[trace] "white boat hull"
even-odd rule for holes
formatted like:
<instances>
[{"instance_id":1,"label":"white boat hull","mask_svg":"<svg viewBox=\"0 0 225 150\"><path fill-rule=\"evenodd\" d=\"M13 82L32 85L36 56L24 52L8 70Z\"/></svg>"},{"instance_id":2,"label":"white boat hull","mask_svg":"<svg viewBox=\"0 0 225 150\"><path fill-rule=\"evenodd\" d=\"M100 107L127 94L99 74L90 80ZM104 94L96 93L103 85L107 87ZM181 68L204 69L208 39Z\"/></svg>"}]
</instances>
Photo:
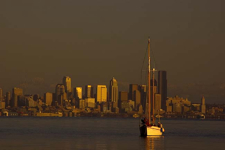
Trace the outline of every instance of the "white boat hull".
<instances>
[{"instance_id":1,"label":"white boat hull","mask_svg":"<svg viewBox=\"0 0 225 150\"><path fill-rule=\"evenodd\" d=\"M153 136L151 135L155 136L159 136L163 134L162 133L161 128L160 128L156 126L148 126L147 129L147 136Z\"/></svg>"},{"instance_id":2,"label":"white boat hull","mask_svg":"<svg viewBox=\"0 0 225 150\"><path fill-rule=\"evenodd\" d=\"M164 131L164 128L163 128L156 126L149 126L143 125L145 126L140 127L140 130L141 136L161 136Z\"/></svg>"}]
</instances>

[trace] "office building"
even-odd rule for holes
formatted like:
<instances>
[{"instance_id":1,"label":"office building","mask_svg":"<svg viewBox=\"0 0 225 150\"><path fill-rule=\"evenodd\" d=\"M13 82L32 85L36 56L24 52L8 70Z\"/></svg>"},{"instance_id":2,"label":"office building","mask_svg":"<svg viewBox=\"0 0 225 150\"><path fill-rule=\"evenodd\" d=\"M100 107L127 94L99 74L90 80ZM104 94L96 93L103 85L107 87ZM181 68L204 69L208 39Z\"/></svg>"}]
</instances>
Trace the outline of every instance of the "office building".
<instances>
[{"instance_id":1,"label":"office building","mask_svg":"<svg viewBox=\"0 0 225 150\"><path fill-rule=\"evenodd\" d=\"M5 103L6 101L6 107L10 106L11 102L11 97L10 92L6 92L6 98Z\"/></svg>"},{"instance_id":2,"label":"office building","mask_svg":"<svg viewBox=\"0 0 225 150\"><path fill-rule=\"evenodd\" d=\"M130 84L129 87L129 100L134 100L134 91L137 90L138 90L138 84Z\"/></svg>"},{"instance_id":3,"label":"office building","mask_svg":"<svg viewBox=\"0 0 225 150\"><path fill-rule=\"evenodd\" d=\"M201 113L205 114L206 112L206 107L204 95L201 100Z\"/></svg>"},{"instance_id":4,"label":"office building","mask_svg":"<svg viewBox=\"0 0 225 150\"><path fill-rule=\"evenodd\" d=\"M85 98L85 106L89 108L95 108L95 98Z\"/></svg>"},{"instance_id":5,"label":"office building","mask_svg":"<svg viewBox=\"0 0 225 150\"><path fill-rule=\"evenodd\" d=\"M85 98L94 98L93 87L90 85L86 85L85 88Z\"/></svg>"},{"instance_id":6,"label":"office building","mask_svg":"<svg viewBox=\"0 0 225 150\"><path fill-rule=\"evenodd\" d=\"M12 90L12 99L13 97L12 105L10 106L14 107L18 107L18 100L21 100L19 99L22 95L23 97L23 89L14 87Z\"/></svg>"},{"instance_id":7,"label":"office building","mask_svg":"<svg viewBox=\"0 0 225 150\"><path fill-rule=\"evenodd\" d=\"M44 101L47 105L51 106L53 101L53 94L48 92L44 94Z\"/></svg>"},{"instance_id":8,"label":"office building","mask_svg":"<svg viewBox=\"0 0 225 150\"><path fill-rule=\"evenodd\" d=\"M65 88L65 91L68 95L68 93L72 93L71 80L71 78L67 76L66 75L63 79L63 84Z\"/></svg>"},{"instance_id":9,"label":"office building","mask_svg":"<svg viewBox=\"0 0 225 150\"><path fill-rule=\"evenodd\" d=\"M97 103L107 102L107 89L106 85L97 85L96 92L97 90L96 95L97 93L97 98L96 99Z\"/></svg>"},{"instance_id":10,"label":"office building","mask_svg":"<svg viewBox=\"0 0 225 150\"><path fill-rule=\"evenodd\" d=\"M158 71L158 93L161 94L161 101L162 109L165 110L166 110L166 106L167 94L167 75L166 71Z\"/></svg>"},{"instance_id":11,"label":"office building","mask_svg":"<svg viewBox=\"0 0 225 150\"><path fill-rule=\"evenodd\" d=\"M109 91L109 101L113 103L113 108L118 107L118 86L117 81L114 77L110 80Z\"/></svg>"},{"instance_id":12,"label":"office building","mask_svg":"<svg viewBox=\"0 0 225 150\"><path fill-rule=\"evenodd\" d=\"M82 99L82 87L76 87L75 89L74 87L75 99L79 100Z\"/></svg>"},{"instance_id":13,"label":"office building","mask_svg":"<svg viewBox=\"0 0 225 150\"><path fill-rule=\"evenodd\" d=\"M55 90L55 101L57 101L58 105L63 105L63 101L66 99L65 86L62 84L57 84Z\"/></svg>"}]
</instances>

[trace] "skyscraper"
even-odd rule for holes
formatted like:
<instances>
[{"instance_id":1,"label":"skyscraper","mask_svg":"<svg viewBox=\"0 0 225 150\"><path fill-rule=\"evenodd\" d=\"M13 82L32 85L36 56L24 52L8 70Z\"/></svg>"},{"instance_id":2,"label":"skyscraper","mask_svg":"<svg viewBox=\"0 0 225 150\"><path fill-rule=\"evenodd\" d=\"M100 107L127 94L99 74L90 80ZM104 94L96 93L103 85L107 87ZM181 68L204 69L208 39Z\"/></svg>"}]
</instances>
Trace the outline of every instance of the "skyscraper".
<instances>
[{"instance_id":1,"label":"skyscraper","mask_svg":"<svg viewBox=\"0 0 225 150\"><path fill-rule=\"evenodd\" d=\"M23 89L14 87L12 90L12 100L13 98L12 105L10 106L14 107L18 107L18 100L20 96L23 96Z\"/></svg>"},{"instance_id":2,"label":"skyscraper","mask_svg":"<svg viewBox=\"0 0 225 150\"><path fill-rule=\"evenodd\" d=\"M118 107L118 86L117 81L114 77L110 80L109 93L109 98L110 102L113 102L113 107L115 107L113 108Z\"/></svg>"},{"instance_id":3,"label":"skyscraper","mask_svg":"<svg viewBox=\"0 0 225 150\"><path fill-rule=\"evenodd\" d=\"M80 99L78 100L82 99L82 87L76 87L75 89L74 87L75 97L75 98Z\"/></svg>"},{"instance_id":4,"label":"skyscraper","mask_svg":"<svg viewBox=\"0 0 225 150\"><path fill-rule=\"evenodd\" d=\"M201 100L201 113L205 114L206 112L206 108L204 95Z\"/></svg>"},{"instance_id":5,"label":"skyscraper","mask_svg":"<svg viewBox=\"0 0 225 150\"><path fill-rule=\"evenodd\" d=\"M94 96L93 91L93 87L90 85L86 85L85 88L85 97L88 98L93 98Z\"/></svg>"},{"instance_id":6,"label":"skyscraper","mask_svg":"<svg viewBox=\"0 0 225 150\"><path fill-rule=\"evenodd\" d=\"M138 84L130 84L129 87L129 100L134 100L134 91L137 90L138 90Z\"/></svg>"},{"instance_id":7,"label":"skyscraper","mask_svg":"<svg viewBox=\"0 0 225 150\"><path fill-rule=\"evenodd\" d=\"M161 101L162 109L165 110L166 110L166 106L167 94L167 76L166 71L159 71L158 74L158 93L161 94Z\"/></svg>"},{"instance_id":8,"label":"skyscraper","mask_svg":"<svg viewBox=\"0 0 225 150\"><path fill-rule=\"evenodd\" d=\"M139 87L141 95L141 102L144 113L146 110L146 96L147 86L146 85L143 85L139 86Z\"/></svg>"},{"instance_id":9,"label":"skyscraper","mask_svg":"<svg viewBox=\"0 0 225 150\"><path fill-rule=\"evenodd\" d=\"M11 97L10 92L6 92L6 107L10 106L11 102Z\"/></svg>"},{"instance_id":10,"label":"skyscraper","mask_svg":"<svg viewBox=\"0 0 225 150\"><path fill-rule=\"evenodd\" d=\"M97 90L96 95L97 93L97 99L96 100L98 103L107 102L107 89L106 85L97 85L96 92Z\"/></svg>"},{"instance_id":11,"label":"skyscraper","mask_svg":"<svg viewBox=\"0 0 225 150\"><path fill-rule=\"evenodd\" d=\"M139 90L135 90L134 93L134 99L135 105L135 109L138 110L138 108L141 103L141 94Z\"/></svg>"},{"instance_id":12,"label":"skyscraper","mask_svg":"<svg viewBox=\"0 0 225 150\"><path fill-rule=\"evenodd\" d=\"M65 91L67 94L72 92L71 83L71 78L69 76L65 76L63 79L63 84L65 88Z\"/></svg>"},{"instance_id":13,"label":"skyscraper","mask_svg":"<svg viewBox=\"0 0 225 150\"><path fill-rule=\"evenodd\" d=\"M65 88L63 84L57 84L55 90L55 101L57 101L59 105L62 105L63 101L64 99L65 101L65 96L66 92L65 94Z\"/></svg>"}]
</instances>

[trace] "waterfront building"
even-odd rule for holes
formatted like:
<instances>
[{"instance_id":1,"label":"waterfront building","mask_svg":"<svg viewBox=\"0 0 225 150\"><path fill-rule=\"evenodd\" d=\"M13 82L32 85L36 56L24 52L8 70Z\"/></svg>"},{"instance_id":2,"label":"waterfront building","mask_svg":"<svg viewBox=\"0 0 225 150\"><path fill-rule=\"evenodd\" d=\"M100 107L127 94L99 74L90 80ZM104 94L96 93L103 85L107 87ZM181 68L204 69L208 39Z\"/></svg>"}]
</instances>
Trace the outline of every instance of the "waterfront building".
<instances>
[{"instance_id":1,"label":"waterfront building","mask_svg":"<svg viewBox=\"0 0 225 150\"><path fill-rule=\"evenodd\" d=\"M94 97L93 88L91 85L86 85L85 88L85 98L93 98Z\"/></svg>"},{"instance_id":2,"label":"waterfront building","mask_svg":"<svg viewBox=\"0 0 225 150\"><path fill-rule=\"evenodd\" d=\"M204 95L201 100L201 113L205 114L206 112L206 107Z\"/></svg>"},{"instance_id":3,"label":"waterfront building","mask_svg":"<svg viewBox=\"0 0 225 150\"><path fill-rule=\"evenodd\" d=\"M110 80L109 91L109 101L112 102L113 102L113 108L119 107L118 106L118 86L117 81L114 77Z\"/></svg>"},{"instance_id":4,"label":"waterfront building","mask_svg":"<svg viewBox=\"0 0 225 150\"><path fill-rule=\"evenodd\" d=\"M97 85L96 92L97 90L96 95L97 93L97 100L96 98L97 103L107 102L107 89L106 85Z\"/></svg>"},{"instance_id":5,"label":"waterfront building","mask_svg":"<svg viewBox=\"0 0 225 150\"><path fill-rule=\"evenodd\" d=\"M51 106L53 101L53 94L49 92L48 92L44 94L44 101L47 105Z\"/></svg>"},{"instance_id":6,"label":"waterfront building","mask_svg":"<svg viewBox=\"0 0 225 150\"><path fill-rule=\"evenodd\" d=\"M176 96L174 97L168 97L167 101L166 102L167 109L166 109L168 113L184 113L191 110L191 103L186 97L186 99Z\"/></svg>"},{"instance_id":7,"label":"waterfront building","mask_svg":"<svg viewBox=\"0 0 225 150\"><path fill-rule=\"evenodd\" d=\"M158 93L161 94L161 101L162 109L165 110L166 110L167 105L166 107L167 93L167 75L166 71L158 71Z\"/></svg>"}]
</instances>

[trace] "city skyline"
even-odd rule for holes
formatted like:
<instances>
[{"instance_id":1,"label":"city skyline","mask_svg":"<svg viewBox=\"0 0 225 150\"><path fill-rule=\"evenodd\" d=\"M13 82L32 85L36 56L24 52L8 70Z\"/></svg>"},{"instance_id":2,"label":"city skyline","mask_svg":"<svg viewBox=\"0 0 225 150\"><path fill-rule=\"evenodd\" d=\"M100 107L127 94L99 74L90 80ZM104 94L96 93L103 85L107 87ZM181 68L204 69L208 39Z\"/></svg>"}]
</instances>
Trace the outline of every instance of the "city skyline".
<instances>
[{"instance_id":1,"label":"city skyline","mask_svg":"<svg viewBox=\"0 0 225 150\"><path fill-rule=\"evenodd\" d=\"M154 51L155 68L158 70L166 70L168 75L168 95L173 96L177 94L181 96L196 100L197 101L203 94L209 103L223 103L225 98L225 83L224 79L225 73L224 69L217 66L225 63L223 57L225 53L224 35L225 17L224 1L198 0L200 1L157 1L145 0L141 2L131 1L104 1L100 3L88 0L88 2L60 1L55 2L3 1L0 2L0 29L1 33L0 37L1 41L0 70L1 68L0 85L4 92L11 91L12 86L23 88L25 93L44 93L44 91L54 92L54 85L60 81L58 79L65 75L70 76L74 80L72 84L73 87L79 86L83 87L88 84L94 85L101 84L108 85L108 80L113 76L118 79L118 84L121 90L126 90L129 83L140 84L140 77L141 67L147 44L146 41L149 35L151 39L151 50Z\"/></svg>"}]
</instances>

